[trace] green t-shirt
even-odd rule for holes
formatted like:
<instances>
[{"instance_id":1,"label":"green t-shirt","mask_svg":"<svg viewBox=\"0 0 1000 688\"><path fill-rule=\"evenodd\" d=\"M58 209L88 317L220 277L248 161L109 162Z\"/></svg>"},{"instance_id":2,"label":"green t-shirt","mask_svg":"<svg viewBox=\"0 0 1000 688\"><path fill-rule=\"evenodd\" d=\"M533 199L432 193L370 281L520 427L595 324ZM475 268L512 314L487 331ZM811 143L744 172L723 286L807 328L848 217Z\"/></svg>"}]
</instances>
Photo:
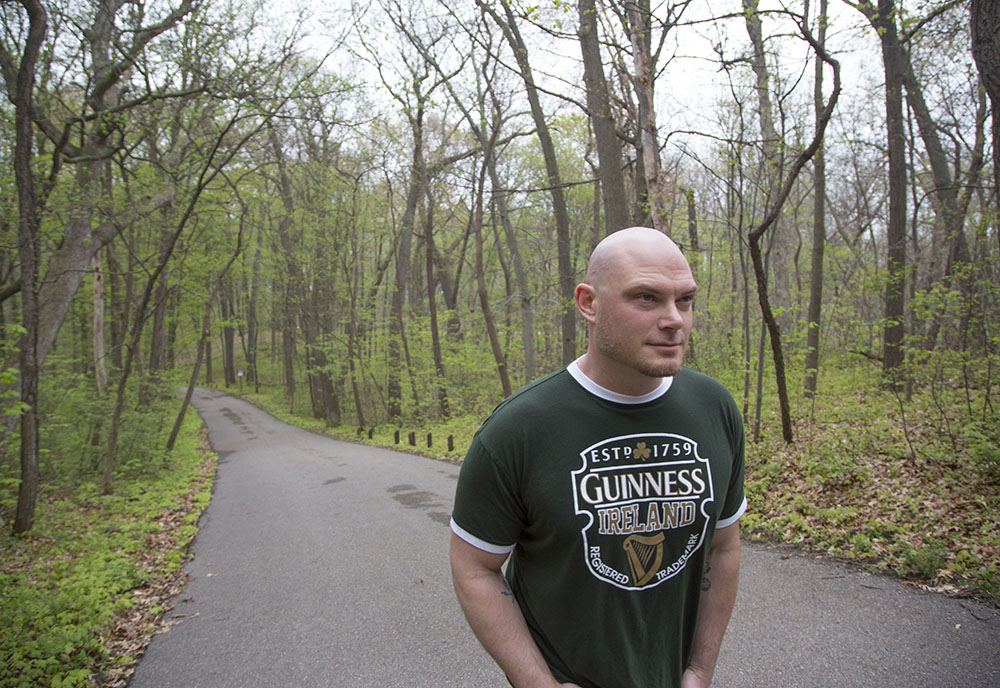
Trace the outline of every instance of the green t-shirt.
<instances>
[{"instance_id":1,"label":"green t-shirt","mask_svg":"<svg viewBox=\"0 0 1000 688\"><path fill-rule=\"evenodd\" d=\"M520 390L498 406L477 433L461 468L452 520L453 532L477 547L497 553L512 551L506 574L534 638L556 677L589 688L677 688L690 654L706 555L715 529L733 524L747 507L744 492L744 440L741 413L729 393L715 380L685 368L646 397L625 397L596 386L573 364Z\"/></svg>"}]
</instances>

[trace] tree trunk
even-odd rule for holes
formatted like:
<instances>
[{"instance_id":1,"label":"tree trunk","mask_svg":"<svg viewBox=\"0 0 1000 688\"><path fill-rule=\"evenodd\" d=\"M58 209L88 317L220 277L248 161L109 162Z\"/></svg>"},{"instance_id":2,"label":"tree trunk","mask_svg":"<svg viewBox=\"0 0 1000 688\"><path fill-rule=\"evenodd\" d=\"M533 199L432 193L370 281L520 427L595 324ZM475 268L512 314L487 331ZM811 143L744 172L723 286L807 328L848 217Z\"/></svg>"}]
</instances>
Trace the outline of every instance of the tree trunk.
<instances>
[{"instance_id":1,"label":"tree trunk","mask_svg":"<svg viewBox=\"0 0 1000 688\"><path fill-rule=\"evenodd\" d=\"M694 192L691 188L684 191L687 208L688 230L688 236L689 244L686 249L693 272L697 273L698 256L700 251L697 217L697 212Z\"/></svg>"},{"instance_id":2,"label":"tree trunk","mask_svg":"<svg viewBox=\"0 0 1000 688\"><path fill-rule=\"evenodd\" d=\"M237 384L235 357L235 329L232 324L236 316L230 287L226 286L222 288L220 303L222 319L221 338L223 361L224 385L228 387Z\"/></svg>"},{"instance_id":3,"label":"tree trunk","mask_svg":"<svg viewBox=\"0 0 1000 688\"><path fill-rule=\"evenodd\" d=\"M427 203L424 227L425 241L425 265L429 319L432 342L432 352L437 380L437 387L440 418L445 419L449 418L450 414L446 378L438 329L436 297L437 287L434 270L434 254L433 217L434 205L429 182L425 176L424 184L425 188L425 198Z\"/></svg>"},{"instance_id":4,"label":"tree trunk","mask_svg":"<svg viewBox=\"0 0 1000 688\"><path fill-rule=\"evenodd\" d=\"M7 84L15 109L14 169L18 196L18 251L21 269L22 321L25 332L20 353L21 391L21 419L20 458L21 478L13 527L14 534L24 533L32 529L39 488L39 424L38 398L40 361L39 354L39 305L40 219L32 167L33 124L31 119L36 66L47 28L47 15L41 3L33 0L21 0L29 18L29 28L16 77L16 84ZM4 55L4 64L10 63L9 56Z\"/></svg>"},{"instance_id":5,"label":"tree trunk","mask_svg":"<svg viewBox=\"0 0 1000 688\"><path fill-rule=\"evenodd\" d=\"M905 135L903 120L903 73L902 50L898 39L895 0L878 0L877 11L867 4L869 19L880 38L885 78L885 101L887 136L889 191L888 202L886 280L884 303L883 352L883 371L887 384L895 389L902 386L900 371L904 358L904 290L906 275L906 180Z\"/></svg>"},{"instance_id":6,"label":"tree trunk","mask_svg":"<svg viewBox=\"0 0 1000 688\"><path fill-rule=\"evenodd\" d=\"M121 370L123 362L122 353L124 346L124 339L127 328L128 309L127 304L132 303L128 291L131 278L123 279L122 274L132 275L131 270L123 270L115 252L113 244L108 244L105 249L105 253L108 267L107 278L107 284L110 297L110 362L112 370Z\"/></svg>"},{"instance_id":7,"label":"tree trunk","mask_svg":"<svg viewBox=\"0 0 1000 688\"><path fill-rule=\"evenodd\" d=\"M246 350L247 366L247 382L253 382L255 391L259 393L259 376L257 363L259 327L257 311L257 305L260 289L260 266L262 251L262 243L263 239L261 231L256 231L256 247L251 270L251 279L248 299L247 314L247 346Z\"/></svg>"},{"instance_id":8,"label":"tree trunk","mask_svg":"<svg viewBox=\"0 0 1000 688\"><path fill-rule=\"evenodd\" d=\"M105 329L105 299L104 276L101 264L100 252L96 252L92 261L93 283L93 307L91 336L92 334L92 356L94 372L96 399L98 404L103 405L108 382L105 357L104 337ZM91 444L95 449L101 446L103 429L104 416L102 408L99 416L95 419L91 432ZM92 468L96 471L99 464L95 462Z\"/></svg>"},{"instance_id":9,"label":"tree trunk","mask_svg":"<svg viewBox=\"0 0 1000 688\"><path fill-rule=\"evenodd\" d=\"M105 317L104 294L104 278L101 264L100 253L95 253L92 263L92 268L94 284L92 327L92 350L97 398L103 398L107 384L107 377L104 342L104 323Z\"/></svg>"},{"instance_id":10,"label":"tree trunk","mask_svg":"<svg viewBox=\"0 0 1000 688\"><path fill-rule=\"evenodd\" d=\"M153 382L166 367L168 286L169 274L165 271L157 284L153 299L152 327L150 333L148 369ZM165 246L169 240L169 232L163 232L162 242ZM165 212L163 217L167 217L169 213Z\"/></svg>"},{"instance_id":11,"label":"tree trunk","mask_svg":"<svg viewBox=\"0 0 1000 688\"><path fill-rule=\"evenodd\" d=\"M642 160L649 210L654 228L669 235L669 214L666 202L666 195L661 177L654 99L654 78L650 42L650 13L648 0L640 0L639 2L631 1L625 3L635 71L634 79L638 103L639 148Z\"/></svg>"},{"instance_id":12,"label":"tree trunk","mask_svg":"<svg viewBox=\"0 0 1000 688\"><path fill-rule=\"evenodd\" d=\"M311 389L313 394L313 418L322 419L329 426L339 426L341 419L339 397L331 375L332 369L322 342L323 335L330 331L326 320L325 311L333 306L333 299L322 279L317 278L310 292L311 296L306 302L307 307L304 314L307 324L305 328L307 355L312 362L308 366ZM328 263L325 256L319 256L317 262L321 265Z\"/></svg>"},{"instance_id":13,"label":"tree trunk","mask_svg":"<svg viewBox=\"0 0 1000 688\"><path fill-rule=\"evenodd\" d=\"M601 57L595 4L594 0L578 0L579 28L578 33L583 61L587 104L598 155L600 188L605 218L605 235L627 227L631 222L628 198L626 194L622 166L621 148L612 114L608 88Z\"/></svg>"},{"instance_id":14,"label":"tree trunk","mask_svg":"<svg viewBox=\"0 0 1000 688\"><path fill-rule=\"evenodd\" d=\"M351 250L349 254L351 260L349 273L351 281L349 309L347 352L350 380L355 406L356 421L360 428L367 424L359 380L362 374L359 370L360 356L358 345L361 328L359 322L358 303L361 286L361 279L360 260L358 242L358 229L356 225L352 225L351 238Z\"/></svg>"},{"instance_id":15,"label":"tree trunk","mask_svg":"<svg viewBox=\"0 0 1000 688\"><path fill-rule=\"evenodd\" d=\"M168 453L173 450L188 407L190 403L204 357L209 340L211 321L212 303L211 298L206 304L204 314L203 312L201 335L198 343L196 357L182 403L177 415L165 448Z\"/></svg>"},{"instance_id":16,"label":"tree trunk","mask_svg":"<svg viewBox=\"0 0 1000 688\"><path fill-rule=\"evenodd\" d=\"M290 300L285 300L286 309L283 313L282 339L282 361L284 374L285 394L294 409L294 402L296 390L296 381L294 367L294 363L296 344L296 325L297 319L290 306Z\"/></svg>"},{"instance_id":17,"label":"tree trunk","mask_svg":"<svg viewBox=\"0 0 1000 688\"><path fill-rule=\"evenodd\" d=\"M814 204L809 302L807 320L804 391L806 396L812 398L816 392L819 368L820 323L822 307L824 254L826 232L825 217L826 208L825 199L826 178L824 146L821 145L814 159ZM814 106L816 126L819 126L824 103L823 90L824 62L817 57L814 75ZM819 27L817 41L821 47L825 47L828 0L820 0L818 20Z\"/></svg>"},{"instance_id":18,"label":"tree trunk","mask_svg":"<svg viewBox=\"0 0 1000 688\"><path fill-rule=\"evenodd\" d=\"M575 277L570 256L569 217L555 150L529 62L527 47L519 33L515 16L508 0L500 0L506 15L506 21L481 0L477 0L477 4L490 15L502 30L514 54L523 81L546 168L556 233L559 290L561 303L562 365L567 365L575 359L577 346L575 334L576 310L574 306Z\"/></svg>"},{"instance_id":19,"label":"tree trunk","mask_svg":"<svg viewBox=\"0 0 1000 688\"><path fill-rule=\"evenodd\" d=\"M756 80L755 85L761 134L762 170L760 185L764 194L764 212L770 207L782 184L783 166L783 147L774 119L774 109L771 101L769 68L767 64L761 19L758 9L758 0L743 0L746 27L753 48L752 67ZM772 251L770 275L774 278L773 288L774 300L781 308L791 304L788 275L788 263L789 243L784 224L779 216L770 230ZM789 316L782 316L781 323L786 329L790 321Z\"/></svg>"},{"instance_id":20,"label":"tree trunk","mask_svg":"<svg viewBox=\"0 0 1000 688\"><path fill-rule=\"evenodd\" d=\"M479 181L472 227L475 240L475 257L477 292L484 321L501 384L503 397L507 398L512 394L512 390L505 357L499 339L489 300L485 279L482 230L483 210L483 199L485 182L486 166L484 162ZM486 154L488 159L492 154L492 149L487 149Z\"/></svg>"},{"instance_id":21,"label":"tree trunk","mask_svg":"<svg viewBox=\"0 0 1000 688\"><path fill-rule=\"evenodd\" d=\"M972 0L970 10L970 19L972 43L972 53L980 75L980 79L991 103L992 115L992 146L994 181L993 191L996 208L1000 210L1000 12L998 12L996 0Z\"/></svg>"},{"instance_id":22,"label":"tree trunk","mask_svg":"<svg viewBox=\"0 0 1000 688\"><path fill-rule=\"evenodd\" d=\"M400 233L396 248L395 276L390 304L389 325L389 376L387 385L388 405L388 416L391 421L396 421L402 417L402 390L401 375L404 364L404 327L403 316L406 286L409 275L414 220L421 190L418 171L414 166L411 170L407 200L400 227ZM422 105L419 112L419 144L415 137L413 157L415 167L418 154L422 156L422 152L417 149L419 145L422 149Z\"/></svg>"},{"instance_id":23,"label":"tree trunk","mask_svg":"<svg viewBox=\"0 0 1000 688\"><path fill-rule=\"evenodd\" d=\"M166 368L167 352L167 319L168 291L166 279L162 279L153 298L154 303L149 346L150 346L148 370L152 376L156 376Z\"/></svg>"},{"instance_id":24,"label":"tree trunk","mask_svg":"<svg viewBox=\"0 0 1000 688\"><path fill-rule=\"evenodd\" d=\"M457 256L451 261L446 260L439 250L435 249L434 262L447 312L447 319L445 329L448 339L452 341L456 341L462 339L462 325L459 311L458 294L461 281L461 272L465 259L469 236L471 232L468 223L463 234L460 248ZM451 275L449 262L454 265L455 275Z\"/></svg>"}]
</instances>

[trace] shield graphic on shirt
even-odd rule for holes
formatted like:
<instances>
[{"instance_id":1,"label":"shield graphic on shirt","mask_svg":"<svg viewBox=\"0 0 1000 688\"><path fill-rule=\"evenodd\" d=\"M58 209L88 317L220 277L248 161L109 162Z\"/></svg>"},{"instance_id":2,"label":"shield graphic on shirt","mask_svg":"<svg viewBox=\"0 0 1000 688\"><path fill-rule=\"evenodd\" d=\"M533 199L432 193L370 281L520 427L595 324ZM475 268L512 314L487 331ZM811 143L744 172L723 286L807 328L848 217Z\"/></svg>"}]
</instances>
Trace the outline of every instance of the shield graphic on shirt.
<instances>
[{"instance_id":1,"label":"shield graphic on shirt","mask_svg":"<svg viewBox=\"0 0 1000 688\"><path fill-rule=\"evenodd\" d=\"M714 500L710 461L699 455L697 442L680 434L645 433L608 438L581 451L582 467L572 473L575 513L589 518L582 532L586 566L595 577L623 589L637 590L656 586L683 571L689 559L703 545L710 520L708 506Z\"/></svg>"}]
</instances>

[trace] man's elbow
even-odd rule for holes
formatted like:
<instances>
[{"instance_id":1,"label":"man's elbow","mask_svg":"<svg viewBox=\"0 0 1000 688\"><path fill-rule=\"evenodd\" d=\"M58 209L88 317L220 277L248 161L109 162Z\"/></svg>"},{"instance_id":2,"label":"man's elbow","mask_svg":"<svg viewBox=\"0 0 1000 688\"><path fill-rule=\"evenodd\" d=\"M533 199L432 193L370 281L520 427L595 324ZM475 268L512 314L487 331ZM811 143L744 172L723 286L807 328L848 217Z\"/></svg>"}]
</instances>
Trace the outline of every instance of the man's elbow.
<instances>
[{"instance_id":1,"label":"man's elbow","mask_svg":"<svg viewBox=\"0 0 1000 688\"><path fill-rule=\"evenodd\" d=\"M713 558L718 557L731 558L735 557L738 561L740 555L741 543L739 524L738 520L736 523L717 530L714 535L710 549L709 556Z\"/></svg>"}]
</instances>

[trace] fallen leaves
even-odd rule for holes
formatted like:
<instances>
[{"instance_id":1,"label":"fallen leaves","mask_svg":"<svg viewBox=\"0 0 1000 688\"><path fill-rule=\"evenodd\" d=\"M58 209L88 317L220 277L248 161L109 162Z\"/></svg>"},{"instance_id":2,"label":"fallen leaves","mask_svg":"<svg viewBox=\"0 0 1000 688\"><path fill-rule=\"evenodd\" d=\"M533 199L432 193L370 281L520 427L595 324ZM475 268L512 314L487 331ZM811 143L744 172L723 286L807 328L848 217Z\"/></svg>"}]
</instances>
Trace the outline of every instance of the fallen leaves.
<instances>
[{"instance_id":1,"label":"fallen leaves","mask_svg":"<svg viewBox=\"0 0 1000 688\"><path fill-rule=\"evenodd\" d=\"M150 576L150 582L131 592L132 605L118 616L105 644L112 662L104 677L103 686L107 688L124 688L154 635L164 633L187 617L178 615L165 620L165 614L171 609L170 601L180 593L189 577L184 569L170 565L179 549L186 552L192 540L184 535L190 522L189 514L195 513L195 496L214 475L215 465L214 458L207 458L199 468L202 477L181 500L181 505L165 510L157 521L158 529L147 537L144 548L137 554L142 567Z\"/></svg>"},{"instance_id":2,"label":"fallen leaves","mask_svg":"<svg viewBox=\"0 0 1000 688\"><path fill-rule=\"evenodd\" d=\"M940 436L939 427L910 409L909 440L920 449L915 460L892 413L859 412L844 404L817 423L801 417L796 423L797 443L790 446L766 434L760 442L748 445L747 486L751 512L746 531L753 538L778 540L861 563L873 569L896 574L922 589L952 596L978 596L996 604L1000 598L1000 481L965 454L958 438ZM876 406L875 395L868 395L867 405Z\"/></svg>"}]
</instances>

